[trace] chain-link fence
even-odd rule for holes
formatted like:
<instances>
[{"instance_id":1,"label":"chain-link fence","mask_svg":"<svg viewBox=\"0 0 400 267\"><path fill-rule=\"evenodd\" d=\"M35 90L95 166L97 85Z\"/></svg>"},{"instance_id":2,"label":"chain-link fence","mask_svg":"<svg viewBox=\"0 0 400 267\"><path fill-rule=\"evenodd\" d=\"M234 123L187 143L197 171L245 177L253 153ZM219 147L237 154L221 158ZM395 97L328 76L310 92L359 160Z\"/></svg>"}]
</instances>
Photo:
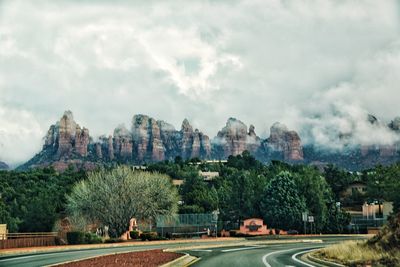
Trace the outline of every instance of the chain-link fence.
<instances>
[{"instance_id":1,"label":"chain-link fence","mask_svg":"<svg viewBox=\"0 0 400 267\"><path fill-rule=\"evenodd\" d=\"M206 235L215 235L217 226L218 215L210 213L206 214L177 214L170 216L158 216L156 219L157 232L164 237L186 237Z\"/></svg>"}]
</instances>

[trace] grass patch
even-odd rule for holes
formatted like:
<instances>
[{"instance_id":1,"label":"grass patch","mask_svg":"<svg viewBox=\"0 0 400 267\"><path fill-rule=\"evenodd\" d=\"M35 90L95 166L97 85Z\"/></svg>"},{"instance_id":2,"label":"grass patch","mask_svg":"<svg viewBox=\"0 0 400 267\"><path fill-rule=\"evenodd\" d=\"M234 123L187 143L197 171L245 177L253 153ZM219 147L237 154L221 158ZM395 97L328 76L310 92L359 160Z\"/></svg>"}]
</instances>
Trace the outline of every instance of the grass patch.
<instances>
[{"instance_id":1,"label":"grass patch","mask_svg":"<svg viewBox=\"0 0 400 267\"><path fill-rule=\"evenodd\" d=\"M386 251L380 248L373 246L368 245L367 241L347 241L342 243L333 245L320 250L313 253L313 256L324 259L332 261L348 266L364 266L368 265L377 266L400 266L400 250L396 249Z\"/></svg>"}]
</instances>

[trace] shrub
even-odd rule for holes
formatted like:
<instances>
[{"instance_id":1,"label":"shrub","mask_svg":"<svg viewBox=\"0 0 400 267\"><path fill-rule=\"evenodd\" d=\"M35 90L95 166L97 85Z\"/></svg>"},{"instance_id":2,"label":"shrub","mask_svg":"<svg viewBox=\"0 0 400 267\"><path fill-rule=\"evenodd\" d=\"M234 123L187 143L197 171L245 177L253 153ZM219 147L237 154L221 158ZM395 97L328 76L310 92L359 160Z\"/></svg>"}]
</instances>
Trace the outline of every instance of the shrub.
<instances>
[{"instance_id":1,"label":"shrub","mask_svg":"<svg viewBox=\"0 0 400 267\"><path fill-rule=\"evenodd\" d=\"M103 243L103 241L101 237L93 233L85 233L85 243L90 244L96 244Z\"/></svg>"},{"instance_id":2,"label":"shrub","mask_svg":"<svg viewBox=\"0 0 400 267\"><path fill-rule=\"evenodd\" d=\"M143 232L140 236L141 240L144 241L148 240L149 241L156 240L160 240L158 236L157 232Z\"/></svg>"},{"instance_id":3,"label":"shrub","mask_svg":"<svg viewBox=\"0 0 400 267\"><path fill-rule=\"evenodd\" d=\"M135 231L130 231L130 238L133 239L138 239L140 235L139 232L134 230Z\"/></svg>"},{"instance_id":4,"label":"shrub","mask_svg":"<svg viewBox=\"0 0 400 267\"><path fill-rule=\"evenodd\" d=\"M72 232L67 232L67 238L68 244L72 245L75 244L84 244L85 242L85 234L84 232L74 231Z\"/></svg>"},{"instance_id":5,"label":"shrub","mask_svg":"<svg viewBox=\"0 0 400 267\"><path fill-rule=\"evenodd\" d=\"M230 237L235 237L237 234L238 233L234 230L230 230L229 233Z\"/></svg>"}]
</instances>

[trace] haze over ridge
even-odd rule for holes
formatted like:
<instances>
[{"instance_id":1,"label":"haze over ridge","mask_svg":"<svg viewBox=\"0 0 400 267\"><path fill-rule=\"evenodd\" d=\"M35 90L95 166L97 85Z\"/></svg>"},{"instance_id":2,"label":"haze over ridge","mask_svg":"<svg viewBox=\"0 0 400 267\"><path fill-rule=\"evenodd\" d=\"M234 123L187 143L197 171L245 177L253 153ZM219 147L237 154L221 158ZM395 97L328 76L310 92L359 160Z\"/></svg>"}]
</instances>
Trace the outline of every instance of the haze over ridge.
<instances>
[{"instance_id":1,"label":"haze over ridge","mask_svg":"<svg viewBox=\"0 0 400 267\"><path fill-rule=\"evenodd\" d=\"M212 137L223 127L227 118L236 117L248 125L254 124L258 135L268 136L270 125L279 121L298 131L305 142L311 142L338 147L334 140L338 133L353 132L355 141L363 143L391 143L398 140L385 127L371 126L366 120L367 114L372 113L387 123L400 114L397 108L400 97L397 86L400 81L400 60L399 5L397 1L378 2L374 1L345 2L329 1L250 1L193 2L177 1L140 3L135 1L119 1L115 3L83 1L1 1L0 6L0 160L13 164L23 162L39 151L49 125L54 123L67 108L72 110L78 123L90 129L92 135L110 134L117 125L123 122L129 127L132 115L142 113L170 122L178 129L184 118L188 118L192 125Z\"/></svg>"}]
</instances>

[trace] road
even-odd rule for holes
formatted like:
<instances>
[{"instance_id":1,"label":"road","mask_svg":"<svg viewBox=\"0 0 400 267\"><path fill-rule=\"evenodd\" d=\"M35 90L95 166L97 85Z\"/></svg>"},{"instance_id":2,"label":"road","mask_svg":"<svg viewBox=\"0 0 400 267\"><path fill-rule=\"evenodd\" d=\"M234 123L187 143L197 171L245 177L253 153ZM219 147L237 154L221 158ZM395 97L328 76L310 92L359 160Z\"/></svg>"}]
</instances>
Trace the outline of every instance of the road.
<instances>
[{"instance_id":1,"label":"road","mask_svg":"<svg viewBox=\"0 0 400 267\"><path fill-rule=\"evenodd\" d=\"M274 244L264 244L259 239L256 245L253 240L243 241L238 246L233 246L238 241L224 241L217 244L224 247L215 248L216 242L160 244L156 245L132 246L117 247L94 249L89 249L70 251L63 251L20 255L16 256L0 257L0 266L11 266L31 267L42 266L90 257L119 252L126 252L156 249L168 249L181 248L182 251L201 258L194 266L211 266L222 267L227 266L231 267L238 266L264 266L268 267L283 266L317 266L315 265L305 265L296 260L295 254L324 246L344 240L353 238L340 237L336 238L323 238L323 243L304 242L298 243Z\"/></svg>"},{"instance_id":2,"label":"road","mask_svg":"<svg viewBox=\"0 0 400 267\"><path fill-rule=\"evenodd\" d=\"M312 250L316 249L345 240L354 239L354 238L343 237L337 238L322 238L323 242L321 243L309 242L278 244L252 245L235 247L215 248L209 248L195 249L183 251L197 257L201 257L199 261L192 265L194 267L201 267L205 266L210 267L224 267L247 266L273 267L306 266L310 267L322 265L312 263L301 259L302 255Z\"/></svg>"}]
</instances>

